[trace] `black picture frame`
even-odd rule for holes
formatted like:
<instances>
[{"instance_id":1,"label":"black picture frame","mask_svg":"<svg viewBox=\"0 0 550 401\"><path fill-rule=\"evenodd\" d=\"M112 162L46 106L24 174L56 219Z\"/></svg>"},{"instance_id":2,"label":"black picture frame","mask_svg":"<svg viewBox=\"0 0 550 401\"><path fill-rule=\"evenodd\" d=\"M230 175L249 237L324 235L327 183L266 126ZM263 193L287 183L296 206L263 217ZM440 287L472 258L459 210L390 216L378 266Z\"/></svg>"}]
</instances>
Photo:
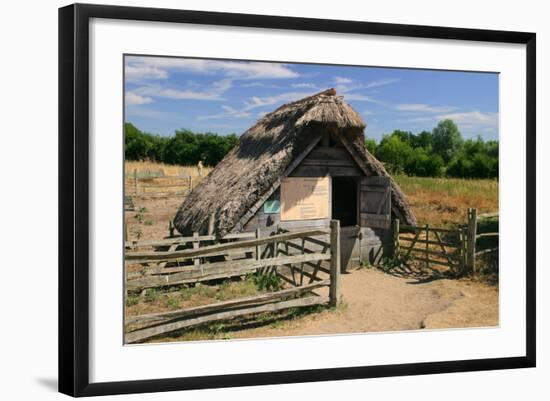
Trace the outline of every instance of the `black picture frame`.
<instances>
[{"instance_id":1,"label":"black picture frame","mask_svg":"<svg viewBox=\"0 0 550 401\"><path fill-rule=\"evenodd\" d=\"M535 160L536 127L536 33L455 28L273 16L98 5L76 4L59 9L59 308L59 391L72 396L87 396L274 384L457 372L535 367L536 361L536 314L535 307L536 253ZM89 80L88 76L89 48L89 23L91 18L149 21L328 32L510 43L526 45L526 149L527 153L526 232L526 352L524 356L515 357L388 365L222 375L113 382L89 383L89 222L89 121L88 112Z\"/></svg>"}]
</instances>

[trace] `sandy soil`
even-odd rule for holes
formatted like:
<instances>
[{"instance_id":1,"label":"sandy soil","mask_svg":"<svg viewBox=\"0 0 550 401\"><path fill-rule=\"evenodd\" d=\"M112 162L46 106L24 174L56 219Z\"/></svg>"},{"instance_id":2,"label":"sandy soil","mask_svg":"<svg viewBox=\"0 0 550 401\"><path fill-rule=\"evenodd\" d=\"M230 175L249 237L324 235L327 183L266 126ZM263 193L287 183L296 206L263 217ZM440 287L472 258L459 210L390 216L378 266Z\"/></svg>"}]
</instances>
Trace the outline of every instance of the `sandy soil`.
<instances>
[{"instance_id":1,"label":"sandy soil","mask_svg":"<svg viewBox=\"0 0 550 401\"><path fill-rule=\"evenodd\" d=\"M498 325L498 288L493 286L469 280L455 280L443 279L426 282L391 275L375 269L361 269L342 276L342 304L338 308L306 316L297 320L287 321L276 326L260 327L232 333L232 338L286 336L339 333L349 333L471 327L485 327Z\"/></svg>"}]
</instances>

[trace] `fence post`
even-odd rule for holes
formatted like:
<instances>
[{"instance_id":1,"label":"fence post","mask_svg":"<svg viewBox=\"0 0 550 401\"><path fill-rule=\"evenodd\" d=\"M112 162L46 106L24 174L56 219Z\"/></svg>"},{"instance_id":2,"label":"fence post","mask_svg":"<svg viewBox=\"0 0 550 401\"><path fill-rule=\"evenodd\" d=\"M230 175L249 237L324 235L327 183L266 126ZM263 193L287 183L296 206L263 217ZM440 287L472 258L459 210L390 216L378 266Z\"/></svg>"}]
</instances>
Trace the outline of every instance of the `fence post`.
<instances>
[{"instance_id":1,"label":"fence post","mask_svg":"<svg viewBox=\"0 0 550 401\"><path fill-rule=\"evenodd\" d=\"M134 179L134 191L135 195L138 195L138 184L137 169L134 169L133 173Z\"/></svg>"},{"instance_id":2,"label":"fence post","mask_svg":"<svg viewBox=\"0 0 550 401\"><path fill-rule=\"evenodd\" d=\"M425 227L426 233L426 242L425 246L426 250L426 266L429 270L429 226L427 223Z\"/></svg>"},{"instance_id":3,"label":"fence post","mask_svg":"<svg viewBox=\"0 0 550 401\"><path fill-rule=\"evenodd\" d=\"M189 192L191 192L193 188L192 180L192 176L190 174L188 179L189 181Z\"/></svg>"},{"instance_id":4,"label":"fence post","mask_svg":"<svg viewBox=\"0 0 550 401\"><path fill-rule=\"evenodd\" d=\"M198 249L200 244L199 243L199 239L198 241L199 234L198 232L194 232L193 235L193 249ZM194 261L194 265L199 265L200 263L200 258L195 258Z\"/></svg>"},{"instance_id":5,"label":"fence post","mask_svg":"<svg viewBox=\"0 0 550 401\"><path fill-rule=\"evenodd\" d=\"M393 230L394 251L394 259L397 259L399 256L400 248L399 237L400 227L400 223L399 219L394 219Z\"/></svg>"},{"instance_id":6,"label":"fence post","mask_svg":"<svg viewBox=\"0 0 550 401\"><path fill-rule=\"evenodd\" d=\"M330 248L331 252L330 267L330 274L329 305L333 307L337 306L338 300L340 296L340 226L340 222L337 220L331 220L330 225Z\"/></svg>"},{"instance_id":7,"label":"fence post","mask_svg":"<svg viewBox=\"0 0 550 401\"><path fill-rule=\"evenodd\" d=\"M255 249L256 251L256 260L260 260L261 258L261 254L260 245L256 245ZM260 238L260 229L259 226L256 230L255 234L255 238L258 239Z\"/></svg>"},{"instance_id":8,"label":"fence post","mask_svg":"<svg viewBox=\"0 0 550 401\"><path fill-rule=\"evenodd\" d=\"M172 222L172 220L169 220L169 237L172 238L174 237L174 232L175 228Z\"/></svg>"},{"instance_id":9,"label":"fence post","mask_svg":"<svg viewBox=\"0 0 550 401\"><path fill-rule=\"evenodd\" d=\"M208 226L208 235L212 235L214 232L215 217L215 213L211 213L209 217Z\"/></svg>"},{"instance_id":10,"label":"fence post","mask_svg":"<svg viewBox=\"0 0 550 401\"><path fill-rule=\"evenodd\" d=\"M467 255L468 267L470 272L473 277L476 273L476 265L475 261L476 257L476 247L477 225L477 208L468 208L468 237L467 241L468 247Z\"/></svg>"},{"instance_id":11,"label":"fence post","mask_svg":"<svg viewBox=\"0 0 550 401\"><path fill-rule=\"evenodd\" d=\"M459 237L461 249L461 257L460 261L461 265L461 275L464 274L467 268L467 249L468 251L467 242L467 227L461 226L459 229Z\"/></svg>"}]
</instances>

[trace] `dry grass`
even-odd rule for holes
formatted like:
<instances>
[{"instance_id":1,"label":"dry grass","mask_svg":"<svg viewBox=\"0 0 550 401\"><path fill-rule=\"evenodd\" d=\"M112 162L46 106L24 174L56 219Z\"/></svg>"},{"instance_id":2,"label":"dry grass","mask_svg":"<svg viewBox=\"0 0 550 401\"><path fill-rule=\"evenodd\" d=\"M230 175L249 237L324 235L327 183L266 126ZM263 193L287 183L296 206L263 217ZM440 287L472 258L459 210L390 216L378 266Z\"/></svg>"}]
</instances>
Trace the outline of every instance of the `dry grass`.
<instances>
[{"instance_id":1,"label":"dry grass","mask_svg":"<svg viewBox=\"0 0 550 401\"><path fill-rule=\"evenodd\" d=\"M419 225L427 224L444 227L466 222L467 208L477 208L479 213L498 212L499 193L498 180L479 180L444 178L434 178L399 176L394 176L396 180L407 197L416 216Z\"/></svg>"},{"instance_id":2,"label":"dry grass","mask_svg":"<svg viewBox=\"0 0 550 401\"><path fill-rule=\"evenodd\" d=\"M157 198L146 196L134 197L133 201L136 207L136 211L125 213L128 239L132 240L143 239L159 239L165 237L168 233L168 224L174 217L177 209L187 195L183 194ZM140 185L140 191L153 195L158 192L175 192L187 189L187 180L175 177L188 173L192 178L193 186L197 185L213 168L203 167L202 178L198 173L197 166L189 166L171 165L147 161L125 161L125 172L131 172L135 169L139 172L164 170L164 175L175 178L151 179L147 183L177 184L182 186L165 188L145 188ZM126 194L132 194L134 183L131 178L126 178ZM143 208L141 213L143 222L139 223L137 217L140 208Z\"/></svg>"},{"instance_id":3,"label":"dry grass","mask_svg":"<svg viewBox=\"0 0 550 401\"><path fill-rule=\"evenodd\" d=\"M194 181L200 179L198 172L197 166L192 166L172 165L148 161L125 161L125 171L130 172L136 169L137 171L158 170L163 169L166 176L177 176L183 173L187 174L192 176ZM203 167L203 177L207 175L212 169L212 167Z\"/></svg>"}]
</instances>

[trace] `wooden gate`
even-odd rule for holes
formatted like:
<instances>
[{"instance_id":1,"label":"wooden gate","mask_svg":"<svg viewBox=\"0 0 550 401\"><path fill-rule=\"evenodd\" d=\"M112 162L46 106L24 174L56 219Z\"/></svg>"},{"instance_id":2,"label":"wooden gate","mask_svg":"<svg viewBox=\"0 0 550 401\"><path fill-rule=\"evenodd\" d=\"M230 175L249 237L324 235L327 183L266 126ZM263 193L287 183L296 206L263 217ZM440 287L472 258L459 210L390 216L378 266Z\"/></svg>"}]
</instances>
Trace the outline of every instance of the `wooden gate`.
<instances>
[{"instance_id":1,"label":"wooden gate","mask_svg":"<svg viewBox=\"0 0 550 401\"><path fill-rule=\"evenodd\" d=\"M394 220L394 238L395 256L401 262L406 264L410 260L423 262L427 268L434 266L444 266L450 268L453 274L460 274L465 270L467 256L466 239L467 230L462 227L455 229L433 228L428 225L422 226L417 226L399 225L399 220Z\"/></svg>"}]
</instances>

